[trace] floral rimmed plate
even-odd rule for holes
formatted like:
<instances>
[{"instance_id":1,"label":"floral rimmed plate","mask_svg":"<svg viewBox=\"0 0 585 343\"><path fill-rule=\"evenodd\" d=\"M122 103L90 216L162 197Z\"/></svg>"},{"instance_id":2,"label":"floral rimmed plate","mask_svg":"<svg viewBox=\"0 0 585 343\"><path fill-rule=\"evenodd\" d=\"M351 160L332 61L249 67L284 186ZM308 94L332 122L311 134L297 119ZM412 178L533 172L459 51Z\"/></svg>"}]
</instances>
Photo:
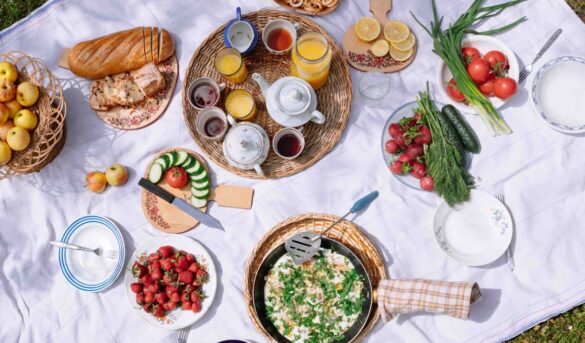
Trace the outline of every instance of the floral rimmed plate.
<instances>
[{"instance_id":1,"label":"floral rimmed plate","mask_svg":"<svg viewBox=\"0 0 585 343\"><path fill-rule=\"evenodd\" d=\"M129 130L134 130L143 128L153 123L163 115L170 102L172 96L178 79L178 65L176 56L174 56L158 64L157 67L165 79L166 85L165 89L159 92L152 97L147 98L144 102L135 107L128 107L116 106L107 111L96 111L98 117L111 126L118 129Z\"/></svg>"},{"instance_id":2,"label":"floral rimmed plate","mask_svg":"<svg viewBox=\"0 0 585 343\"><path fill-rule=\"evenodd\" d=\"M155 236L136 250L131 257L124 272L124 285L127 297L135 313L150 324L156 327L171 330L178 330L190 326L202 318L212 305L215 296L218 280L214 262L205 247L195 240L189 237L177 235ZM208 275L208 282L203 285L204 297L201 302L201 311L197 313L187 310L183 310L179 308L169 312L166 317L158 318L149 313L146 313L136 302L135 294L130 290L130 284L137 281L131 271L132 266L136 260L142 260L147 258L149 254L156 252L158 248L167 245L171 246L178 250L183 250L194 255L196 259L201 265L206 267Z\"/></svg>"},{"instance_id":3,"label":"floral rimmed plate","mask_svg":"<svg viewBox=\"0 0 585 343\"><path fill-rule=\"evenodd\" d=\"M514 228L510 213L504 204L488 193L472 189L469 201L451 208L444 201L437 209L434 217L433 230L435 240L442 251L448 256L468 266L479 266L487 264L499 258L507 249L512 239Z\"/></svg>"},{"instance_id":4,"label":"floral rimmed plate","mask_svg":"<svg viewBox=\"0 0 585 343\"><path fill-rule=\"evenodd\" d=\"M563 56L554 59L543 65L536 75L533 82L531 94L532 103L536 112L555 130L566 133L581 133L585 131L585 59L581 57L567 56Z\"/></svg>"}]
</instances>

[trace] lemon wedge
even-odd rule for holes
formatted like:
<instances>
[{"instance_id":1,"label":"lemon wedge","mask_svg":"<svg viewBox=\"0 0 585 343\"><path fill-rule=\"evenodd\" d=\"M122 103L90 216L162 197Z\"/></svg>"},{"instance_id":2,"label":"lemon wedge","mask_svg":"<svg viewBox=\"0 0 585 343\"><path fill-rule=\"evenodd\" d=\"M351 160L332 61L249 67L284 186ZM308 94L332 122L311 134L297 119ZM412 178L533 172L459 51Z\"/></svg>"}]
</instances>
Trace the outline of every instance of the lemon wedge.
<instances>
[{"instance_id":1,"label":"lemon wedge","mask_svg":"<svg viewBox=\"0 0 585 343\"><path fill-rule=\"evenodd\" d=\"M397 43L404 42L408 37L410 33L410 30L407 25L399 21L389 21L384 28L384 35L387 40L392 43Z\"/></svg>"},{"instance_id":2,"label":"lemon wedge","mask_svg":"<svg viewBox=\"0 0 585 343\"><path fill-rule=\"evenodd\" d=\"M377 41L372 45L371 50L372 54L377 57L382 57L388 54L390 46L389 45L387 41L383 39L381 39Z\"/></svg>"},{"instance_id":3,"label":"lemon wedge","mask_svg":"<svg viewBox=\"0 0 585 343\"><path fill-rule=\"evenodd\" d=\"M415 36L411 33L410 33L408 37L405 41L397 43L392 42L391 45L397 50L402 51L406 51L410 50L414 47L416 40Z\"/></svg>"},{"instance_id":4,"label":"lemon wedge","mask_svg":"<svg viewBox=\"0 0 585 343\"><path fill-rule=\"evenodd\" d=\"M390 56L395 60L401 62L408 60L412 55L414 51L414 49L412 49L404 51L397 50L392 44L389 48Z\"/></svg>"},{"instance_id":5,"label":"lemon wedge","mask_svg":"<svg viewBox=\"0 0 585 343\"><path fill-rule=\"evenodd\" d=\"M372 41L378 37L381 31L381 27L378 21L373 18L367 17L362 17L356 22L355 27L355 31L359 39L368 42Z\"/></svg>"}]
</instances>

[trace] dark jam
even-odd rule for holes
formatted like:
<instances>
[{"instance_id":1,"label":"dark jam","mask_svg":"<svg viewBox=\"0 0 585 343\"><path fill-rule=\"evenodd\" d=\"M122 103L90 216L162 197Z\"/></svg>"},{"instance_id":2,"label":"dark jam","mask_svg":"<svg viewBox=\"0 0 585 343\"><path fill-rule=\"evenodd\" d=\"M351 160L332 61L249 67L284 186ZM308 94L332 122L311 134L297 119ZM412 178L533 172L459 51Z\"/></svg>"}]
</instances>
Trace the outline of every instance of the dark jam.
<instances>
[{"instance_id":1,"label":"dark jam","mask_svg":"<svg viewBox=\"0 0 585 343\"><path fill-rule=\"evenodd\" d=\"M201 84L194 90L192 95L195 105L200 108L205 108L214 105L218 97L218 95L215 88L210 85L206 84Z\"/></svg>"},{"instance_id":2,"label":"dark jam","mask_svg":"<svg viewBox=\"0 0 585 343\"><path fill-rule=\"evenodd\" d=\"M210 137L214 137L219 135L223 132L225 127L225 124L220 118L214 117L207 120L204 126L205 133Z\"/></svg>"},{"instance_id":3,"label":"dark jam","mask_svg":"<svg viewBox=\"0 0 585 343\"><path fill-rule=\"evenodd\" d=\"M280 155L287 157L291 157L296 156L300 152L301 148L301 143L299 139L296 135L292 134L284 134L279 140L277 144L277 148Z\"/></svg>"}]
</instances>

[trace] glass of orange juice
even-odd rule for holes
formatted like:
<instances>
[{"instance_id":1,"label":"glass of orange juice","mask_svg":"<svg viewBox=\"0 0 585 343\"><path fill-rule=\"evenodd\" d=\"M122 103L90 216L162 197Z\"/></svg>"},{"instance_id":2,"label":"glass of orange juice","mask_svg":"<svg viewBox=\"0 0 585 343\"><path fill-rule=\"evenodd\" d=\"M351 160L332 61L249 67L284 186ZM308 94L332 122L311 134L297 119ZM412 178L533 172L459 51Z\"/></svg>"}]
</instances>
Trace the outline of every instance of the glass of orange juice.
<instances>
[{"instance_id":1,"label":"glass of orange juice","mask_svg":"<svg viewBox=\"0 0 585 343\"><path fill-rule=\"evenodd\" d=\"M247 121L253 119L256 114L256 108L254 100L252 94L247 91L243 89L238 89L229 93L226 99L225 104L226 109L229 114L237 120L243 120Z\"/></svg>"},{"instance_id":2,"label":"glass of orange juice","mask_svg":"<svg viewBox=\"0 0 585 343\"><path fill-rule=\"evenodd\" d=\"M316 90L322 87L326 84L329 73L332 56L332 51L327 40L322 34L315 32L308 32L298 39L292 51L291 60L291 76L296 76L306 81Z\"/></svg>"},{"instance_id":3,"label":"glass of orange juice","mask_svg":"<svg viewBox=\"0 0 585 343\"><path fill-rule=\"evenodd\" d=\"M246 65L239 51L233 48L224 48L218 52L215 58L215 67L217 71L221 74L227 79L236 84L244 82L246 79L248 74L247 70Z\"/></svg>"}]
</instances>

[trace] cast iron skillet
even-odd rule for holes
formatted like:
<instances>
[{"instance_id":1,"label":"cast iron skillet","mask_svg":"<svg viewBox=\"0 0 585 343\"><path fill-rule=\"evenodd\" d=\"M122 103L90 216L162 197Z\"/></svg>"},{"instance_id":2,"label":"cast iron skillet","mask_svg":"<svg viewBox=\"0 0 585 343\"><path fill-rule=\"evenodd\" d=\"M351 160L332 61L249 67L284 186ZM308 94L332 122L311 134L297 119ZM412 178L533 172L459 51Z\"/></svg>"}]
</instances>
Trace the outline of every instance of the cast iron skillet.
<instances>
[{"instance_id":1,"label":"cast iron skillet","mask_svg":"<svg viewBox=\"0 0 585 343\"><path fill-rule=\"evenodd\" d=\"M365 300L360 313L356 321L346 332L343 339L335 342L346 343L350 342L357 337L365 325L372 309L372 288L371 281L362 263L356 255L349 249L341 243L323 236L321 246L323 249L330 249L348 258L354 266L356 271L362 278L364 285L362 293ZM291 342L280 333L267 316L264 300L265 277L272 267L283 255L287 253L284 243L273 250L265 259L262 263L255 277L253 289L253 296L254 308L259 319L262 325L272 338L279 342Z\"/></svg>"}]
</instances>

